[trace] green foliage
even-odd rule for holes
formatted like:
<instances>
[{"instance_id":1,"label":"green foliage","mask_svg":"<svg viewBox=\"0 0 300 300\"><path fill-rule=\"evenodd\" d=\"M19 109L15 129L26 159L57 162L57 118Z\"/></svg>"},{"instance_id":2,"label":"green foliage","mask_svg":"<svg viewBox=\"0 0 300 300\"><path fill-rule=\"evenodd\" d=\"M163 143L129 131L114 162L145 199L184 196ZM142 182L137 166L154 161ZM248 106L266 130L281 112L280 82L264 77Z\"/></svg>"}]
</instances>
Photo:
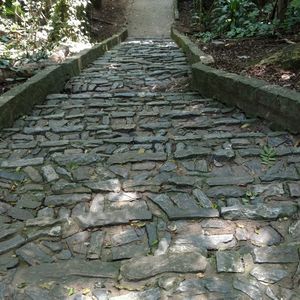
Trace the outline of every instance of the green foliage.
<instances>
[{"instance_id":1,"label":"green foliage","mask_svg":"<svg viewBox=\"0 0 300 300\"><path fill-rule=\"evenodd\" d=\"M86 14L86 8L90 0L3 0L0 10L0 58L2 62L8 60L12 65L21 60L28 59L35 61L45 58L50 54L52 49L58 45L66 41L83 42L88 42L88 36Z\"/></svg>"},{"instance_id":2,"label":"green foliage","mask_svg":"<svg viewBox=\"0 0 300 300\"><path fill-rule=\"evenodd\" d=\"M262 164L264 164L268 166L271 166L276 160L276 150L272 147L268 146L264 146L261 153L260 157L261 157Z\"/></svg>"},{"instance_id":3,"label":"green foliage","mask_svg":"<svg viewBox=\"0 0 300 300\"><path fill-rule=\"evenodd\" d=\"M219 37L232 38L238 38L267 35L273 35L278 29L287 31L291 30L295 25L300 23L300 0L292 0L287 10L284 22L272 18L275 2L273 1L266 1L263 7L258 6L257 1L245 0L215 0L209 10L202 10L201 22L205 29L204 32L200 33L200 37L206 41Z\"/></svg>"}]
</instances>

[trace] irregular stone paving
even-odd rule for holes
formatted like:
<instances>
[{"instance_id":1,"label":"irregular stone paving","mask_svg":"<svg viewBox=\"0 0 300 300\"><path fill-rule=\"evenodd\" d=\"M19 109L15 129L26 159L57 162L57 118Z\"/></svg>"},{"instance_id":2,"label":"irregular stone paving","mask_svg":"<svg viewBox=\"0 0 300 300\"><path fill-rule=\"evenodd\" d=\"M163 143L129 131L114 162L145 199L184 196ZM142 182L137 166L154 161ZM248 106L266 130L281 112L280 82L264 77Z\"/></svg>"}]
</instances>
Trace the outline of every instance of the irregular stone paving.
<instances>
[{"instance_id":1,"label":"irregular stone paving","mask_svg":"<svg viewBox=\"0 0 300 300\"><path fill-rule=\"evenodd\" d=\"M48 96L44 104L36 106L31 114L16 121L14 127L2 130L0 144L0 272L0 299L32 300L63 299L105 300L208 299L299 299L300 268L299 263L300 229L299 213L300 193L300 149L293 146L293 137L285 132L273 132L257 120L249 119L240 111L188 91L181 92L173 90L181 83L189 79L190 70L182 53L169 40L141 41L126 41L97 60L79 76L67 83L65 93ZM275 160L268 165L263 164L260 156L265 145L276 149Z\"/></svg>"}]
</instances>

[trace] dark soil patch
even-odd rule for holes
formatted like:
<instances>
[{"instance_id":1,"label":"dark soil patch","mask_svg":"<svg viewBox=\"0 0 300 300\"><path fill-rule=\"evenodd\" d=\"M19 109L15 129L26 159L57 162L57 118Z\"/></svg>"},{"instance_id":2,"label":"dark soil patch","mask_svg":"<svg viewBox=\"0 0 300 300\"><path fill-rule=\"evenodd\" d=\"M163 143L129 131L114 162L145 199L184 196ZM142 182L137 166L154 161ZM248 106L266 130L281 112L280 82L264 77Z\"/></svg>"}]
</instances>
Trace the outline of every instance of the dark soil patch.
<instances>
[{"instance_id":1,"label":"dark soil patch","mask_svg":"<svg viewBox=\"0 0 300 300\"><path fill-rule=\"evenodd\" d=\"M261 60L286 47L290 41L295 42L300 42L300 37L292 34L283 38L273 37L261 37L242 39L221 39L207 43L202 42L196 35L202 29L196 27L191 23L192 17L192 0L183 0L179 2L180 18L176 25L177 29L186 34L196 43L201 50L213 56L215 62L214 67L231 72L247 76L265 80L269 82L300 91L300 70L285 70L279 67L272 65L258 65Z\"/></svg>"},{"instance_id":2,"label":"dark soil patch","mask_svg":"<svg viewBox=\"0 0 300 300\"><path fill-rule=\"evenodd\" d=\"M90 14L91 20L91 29L92 39L97 42L102 41L108 38L114 34L118 32L125 26L126 22L126 11L127 5L129 0L102 0L102 8L98 10L93 9Z\"/></svg>"}]
</instances>

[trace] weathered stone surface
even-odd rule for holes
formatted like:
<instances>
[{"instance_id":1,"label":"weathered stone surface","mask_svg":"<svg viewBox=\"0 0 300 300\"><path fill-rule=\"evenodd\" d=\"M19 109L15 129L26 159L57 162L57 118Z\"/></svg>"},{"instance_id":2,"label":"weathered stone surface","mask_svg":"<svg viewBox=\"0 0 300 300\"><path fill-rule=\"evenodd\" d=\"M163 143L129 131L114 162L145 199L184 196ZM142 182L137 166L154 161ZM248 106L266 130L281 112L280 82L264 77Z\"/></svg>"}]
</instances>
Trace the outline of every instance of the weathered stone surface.
<instances>
[{"instance_id":1,"label":"weathered stone surface","mask_svg":"<svg viewBox=\"0 0 300 300\"><path fill-rule=\"evenodd\" d=\"M158 205L168 216L170 220L187 219L199 218L212 217L218 217L220 212L216 209L210 208L202 208L184 209L185 208L175 206L171 200L167 195L161 194L163 195L155 196L150 196L152 201Z\"/></svg>"},{"instance_id":2,"label":"weathered stone surface","mask_svg":"<svg viewBox=\"0 0 300 300\"><path fill-rule=\"evenodd\" d=\"M130 152L126 153L121 153L115 154L109 157L108 161L108 164L124 164L130 162L134 162L153 161L164 161L168 158L167 157L165 153L146 153L140 154L136 152Z\"/></svg>"},{"instance_id":3,"label":"weathered stone surface","mask_svg":"<svg viewBox=\"0 0 300 300\"><path fill-rule=\"evenodd\" d=\"M194 148L196 149L191 149L179 150L174 153L174 157L177 159L190 158L197 157L201 157L206 156L210 154L211 154L211 149L207 148Z\"/></svg>"},{"instance_id":4,"label":"weathered stone surface","mask_svg":"<svg viewBox=\"0 0 300 300\"><path fill-rule=\"evenodd\" d=\"M22 259L30 265L35 265L43 263L50 263L54 261L53 257L50 256L43 251L41 250L39 246L33 243L29 243L16 250L16 254Z\"/></svg>"},{"instance_id":5,"label":"weathered stone surface","mask_svg":"<svg viewBox=\"0 0 300 300\"><path fill-rule=\"evenodd\" d=\"M255 231L250 237L251 242L255 245L258 246L270 246L274 245L279 244L282 238L280 234L270 226L265 226Z\"/></svg>"},{"instance_id":6,"label":"weathered stone surface","mask_svg":"<svg viewBox=\"0 0 300 300\"><path fill-rule=\"evenodd\" d=\"M32 219L34 217L33 213L28 210L16 207L12 207L7 211L7 215L15 219L23 221L30 219Z\"/></svg>"},{"instance_id":7,"label":"weathered stone surface","mask_svg":"<svg viewBox=\"0 0 300 300\"><path fill-rule=\"evenodd\" d=\"M45 282L57 279L67 279L79 277L88 278L117 278L119 273L119 262L114 262L86 261L78 259L71 259L71 260L48 264L42 264L34 266L24 269L20 270L16 275L16 282L37 283L42 281Z\"/></svg>"},{"instance_id":8,"label":"weathered stone surface","mask_svg":"<svg viewBox=\"0 0 300 300\"><path fill-rule=\"evenodd\" d=\"M255 248L253 252L254 256L254 261L257 263L295 263L299 261L298 251L296 246L288 246L282 245L284 246L275 246L269 247Z\"/></svg>"},{"instance_id":9,"label":"weathered stone surface","mask_svg":"<svg viewBox=\"0 0 300 300\"><path fill-rule=\"evenodd\" d=\"M275 265L263 264L265 265L261 265L254 267L250 273L253 276L258 280L267 283L275 283L286 277L291 276L290 272L289 272L288 268L285 268L281 265Z\"/></svg>"},{"instance_id":10,"label":"weathered stone surface","mask_svg":"<svg viewBox=\"0 0 300 300\"><path fill-rule=\"evenodd\" d=\"M53 155L52 158L54 162L61 166L67 166L71 164L76 165L80 165L78 166L84 165L88 165L102 161L103 159L100 155L96 154L76 154L70 155Z\"/></svg>"},{"instance_id":11,"label":"weathered stone surface","mask_svg":"<svg viewBox=\"0 0 300 300\"><path fill-rule=\"evenodd\" d=\"M232 177L226 176L228 177L215 177L207 179L207 184L210 186L215 186L232 185L245 185L253 182L254 180L255 179L250 176L238 177Z\"/></svg>"},{"instance_id":12,"label":"weathered stone surface","mask_svg":"<svg viewBox=\"0 0 300 300\"><path fill-rule=\"evenodd\" d=\"M87 194L69 194L67 195L55 195L47 196L45 199L45 205L50 207L53 206L73 205L79 202L83 202L91 200L91 195Z\"/></svg>"},{"instance_id":13,"label":"weathered stone surface","mask_svg":"<svg viewBox=\"0 0 300 300\"><path fill-rule=\"evenodd\" d=\"M195 189L194 191L193 189L193 194L196 198L201 206L207 208L212 208L213 206L213 204L203 191L202 191L199 189Z\"/></svg>"},{"instance_id":14,"label":"weathered stone surface","mask_svg":"<svg viewBox=\"0 0 300 300\"><path fill-rule=\"evenodd\" d=\"M288 185L291 197L300 197L300 184L298 183L289 183Z\"/></svg>"},{"instance_id":15,"label":"weathered stone surface","mask_svg":"<svg viewBox=\"0 0 300 300\"><path fill-rule=\"evenodd\" d=\"M249 284L249 283L246 279L240 280L238 279L234 280L233 285L235 289L239 290L248 295L251 299L256 300L262 300L263 298L263 294L259 287Z\"/></svg>"},{"instance_id":16,"label":"weathered stone surface","mask_svg":"<svg viewBox=\"0 0 300 300\"><path fill-rule=\"evenodd\" d=\"M80 224L82 228L90 228L107 225L114 225L127 224L134 220L151 220L152 216L151 212L149 210L141 209L121 209L123 210L108 211L101 213L92 213L78 216L77 219Z\"/></svg>"},{"instance_id":17,"label":"weathered stone surface","mask_svg":"<svg viewBox=\"0 0 300 300\"><path fill-rule=\"evenodd\" d=\"M104 191L115 192L120 192L121 188L121 185L118 179L111 179L109 180L96 182L92 182L86 183L84 184L93 191L96 192Z\"/></svg>"},{"instance_id":18,"label":"weathered stone surface","mask_svg":"<svg viewBox=\"0 0 300 300\"><path fill-rule=\"evenodd\" d=\"M36 157L38 158L21 159L19 160L8 161L4 161L1 163L1 167L4 168L13 168L24 167L29 166L42 165L44 161L44 158L40 157Z\"/></svg>"},{"instance_id":19,"label":"weathered stone surface","mask_svg":"<svg viewBox=\"0 0 300 300\"><path fill-rule=\"evenodd\" d=\"M2 242L0 242L0 254L2 254L11 251L9 250L13 250L18 247L25 243L25 238L19 235L16 235L16 236L10 239L6 240Z\"/></svg>"},{"instance_id":20,"label":"weathered stone surface","mask_svg":"<svg viewBox=\"0 0 300 300\"><path fill-rule=\"evenodd\" d=\"M264 204L259 204L257 205L238 206L224 207L221 208L221 215L226 219L234 220L239 219L267 219L271 220L276 219L280 217L285 217L293 215L297 212L297 207L293 204L282 204L277 206L273 206Z\"/></svg>"},{"instance_id":21,"label":"weathered stone surface","mask_svg":"<svg viewBox=\"0 0 300 300\"><path fill-rule=\"evenodd\" d=\"M50 165L46 165L41 168L42 173L47 182L51 182L59 179L59 177L54 168Z\"/></svg>"},{"instance_id":22,"label":"weathered stone surface","mask_svg":"<svg viewBox=\"0 0 300 300\"><path fill-rule=\"evenodd\" d=\"M144 257L136 259L133 259L123 264L121 268L121 273L123 277L129 280L140 280L149 278L159 274L168 273L170 272L187 273L205 271L207 264L206 258L200 254L196 253L183 253L181 254L169 254L157 256L151 257L153 256Z\"/></svg>"},{"instance_id":23,"label":"weathered stone surface","mask_svg":"<svg viewBox=\"0 0 300 300\"><path fill-rule=\"evenodd\" d=\"M216 253L217 265L217 271L220 272L240 273L244 272L244 266L241 258L238 252L234 251L219 251Z\"/></svg>"},{"instance_id":24,"label":"weathered stone surface","mask_svg":"<svg viewBox=\"0 0 300 300\"><path fill-rule=\"evenodd\" d=\"M26 175L23 173L17 172L19 173L15 172L11 172L1 171L0 169L0 179L5 179L11 181L18 181L16 182L22 181L26 179Z\"/></svg>"},{"instance_id":25,"label":"weathered stone surface","mask_svg":"<svg viewBox=\"0 0 300 300\"><path fill-rule=\"evenodd\" d=\"M196 235L186 235L182 237L180 237L174 240L174 242L171 247L171 248L173 252L175 248L179 249L179 246L186 245L184 246L190 245L194 246L199 249L216 250L223 250L231 248L233 248L236 244L233 234L229 234L213 235L209 236L209 235L199 235L194 234Z\"/></svg>"},{"instance_id":26,"label":"weathered stone surface","mask_svg":"<svg viewBox=\"0 0 300 300\"><path fill-rule=\"evenodd\" d=\"M155 288L147 290L140 292L131 292L127 294L120 296L110 297L111 300L157 300L161 299L161 294L159 288Z\"/></svg>"},{"instance_id":27,"label":"weathered stone surface","mask_svg":"<svg viewBox=\"0 0 300 300\"><path fill-rule=\"evenodd\" d=\"M213 187L206 191L207 196L212 197L223 197L221 196L229 197L233 197L237 198L238 197L242 197L245 193L245 192L242 188L236 187L230 187L224 186L226 187Z\"/></svg>"},{"instance_id":28,"label":"weathered stone surface","mask_svg":"<svg viewBox=\"0 0 300 300\"><path fill-rule=\"evenodd\" d=\"M104 241L105 236L105 232L102 231L92 232L90 242L87 255L87 258L92 259L99 259L101 255L102 248Z\"/></svg>"}]
</instances>

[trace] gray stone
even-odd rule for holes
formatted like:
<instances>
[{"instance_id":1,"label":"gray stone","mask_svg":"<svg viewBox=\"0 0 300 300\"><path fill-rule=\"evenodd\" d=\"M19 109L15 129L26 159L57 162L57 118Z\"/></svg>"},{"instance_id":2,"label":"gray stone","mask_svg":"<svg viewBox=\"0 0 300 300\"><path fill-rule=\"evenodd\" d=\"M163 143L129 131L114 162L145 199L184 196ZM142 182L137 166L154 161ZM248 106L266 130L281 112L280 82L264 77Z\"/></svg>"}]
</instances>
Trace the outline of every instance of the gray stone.
<instances>
[{"instance_id":1,"label":"gray stone","mask_svg":"<svg viewBox=\"0 0 300 300\"><path fill-rule=\"evenodd\" d=\"M257 263L297 263L299 260L297 248L296 246L290 246L284 245L282 246L275 246L269 247L255 248L253 252L254 256L254 261Z\"/></svg>"},{"instance_id":2,"label":"gray stone","mask_svg":"<svg viewBox=\"0 0 300 300\"><path fill-rule=\"evenodd\" d=\"M286 217L291 216L297 212L297 207L292 203L288 204L281 204L280 206L276 206L263 204L253 205L241 206L221 207L221 215L226 219L234 220L241 219L258 219L275 220L281 217Z\"/></svg>"},{"instance_id":3,"label":"gray stone","mask_svg":"<svg viewBox=\"0 0 300 300\"><path fill-rule=\"evenodd\" d=\"M71 164L80 166L83 165L88 165L102 161L103 159L101 155L90 153L86 154L82 154L62 155L61 154L57 155L53 155L52 158L54 161L55 162L61 166L67 166Z\"/></svg>"},{"instance_id":4,"label":"gray stone","mask_svg":"<svg viewBox=\"0 0 300 300\"><path fill-rule=\"evenodd\" d=\"M68 250L63 250L57 254L56 257L57 259L62 260L68 260L72 258L72 253Z\"/></svg>"},{"instance_id":5,"label":"gray stone","mask_svg":"<svg viewBox=\"0 0 300 300\"><path fill-rule=\"evenodd\" d=\"M239 290L248 295L251 299L256 300L263 300L263 294L259 287L256 286L251 284L245 279L243 280L236 279L233 281L233 285L235 289Z\"/></svg>"},{"instance_id":6,"label":"gray stone","mask_svg":"<svg viewBox=\"0 0 300 300\"><path fill-rule=\"evenodd\" d=\"M265 226L255 231L250 237L251 243L257 246L270 246L275 245L280 243L282 238L280 234L270 226Z\"/></svg>"},{"instance_id":7,"label":"gray stone","mask_svg":"<svg viewBox=\"0 0 300 300\"><path fill-rule=\"evenodd\" d=\"M17 266L19 262L18 258L14 255L11 253L6 253L8 254L1 255L0 258L0 271L4 271L4 272ZM1 296L1 291L0 293L0 298Z\"/></svg>"},{"instance_id":8,"label":"gray stone","mask_svg":"<svg viewBox=\"0 0 300 300\"><path fill-rule=\"evenodd\" d=\"M236 244L233 234L228 234L214 235L208 236L210 235L190 235L188 234L183 237L178 237L180 238L175 239L171 247L172 247L174 252L174 247L172 246L176 246L175 248L180 245L192 245L199 249L216 250L225 250L229 248L233 248Z\"/></svg>"},{"instance_id":9,"label":"gray stone","mask_svg":"<svg viewBox=\"0 0 300 300\"><path fill-rule=\"evenodd\" d=\"M272 284L277 282L286 277L291 276L290 272L289 272L288 268L284 267L280 265L268 265L264 264L266 265L261 265L254 267L250 273L253 276L258 280L263 282L266 283L270 283Z\"/></svg>"},{"instance_id":10,"label":"gray stone","mask_svg":"<svg viewBox=\"0 0 300 300\"><path fill-rule=\"evenodd\" d=\"M135 244L130 244L116 247L112 247L111 251L112 253L112 259L115 260L127 259L135 257L134 258L145 256L149 253L149 250L148 245L137 243L133 243Z\"/></svg>"},{"instance_id":11,"label":"gray stone","mask_svg":"<svg viewBox=\"0 0 300 300\"><path fill-rule=\"evenodd\" d=\"M121 269L121 273L124 278L128 280L140 280L149 278L160 274L174 272L181 273L185 273L198 272L205 271L207 264L206 258L200 254L196 253L183 253L181 254L168 254L157 256L151 256L134 259L130 260L122 265Z\"/></svg>"},{"instance_id":12,"label":"gray stone","mask_svg":"<svg viewBox=\"0 0 300 300\"><path fill-rule=\"evenodd\" d=\"M4 253L8 252L15 249L19 247L25 243L25 238L19 235L17 235L12 238L4 241L2 242L0 242L0 255Z\"/></svg>"},{"instance_id":13,"label":"gray stone","mask_svg":"<svg viewBox=\"0 0 300 300\"><path fill-rule=\"evenodd\" d=\"M261 180L267 182L278 180L299 180L300 178L295 167L296 166L291 165L287 167L285 165L283 161L280 161L277 163L268 170L265 174L260 177Z\"/></svg>"},{"instance_id":14,"label":"gray stone","mask_svg":"<svg viewBox=\"0 0 300 300\"><path fill-rule=\"evenodd\" d=\"M77 219L81 227L85 229L108 225L114 225L127 224L134 220L152 220L152 213L148 210L136 208L137 209L124 208L121 210L107 211L100 213L91 213L84 215L78 216Z\"/></svg>"},{"instance_id":15,"label":"gray stone","mask_svg":"<svg viewBox=\"0 0 300 300\"><path fill-rule=\"evenodd\" d=\"M207 180L207 184L210 186L214 186L233 185L245 185L253 182L254 180L254 178L250 176L238 177L226 176L228 177L216 177L208 178Z\"/></svg>"},{"instance_id":16,"label":"gray stone","mask_svg":"<svg viewBox=\"0 0 300 300\"><path fill-rule=\"evenodd\" d=\"M50 207L54 206L73 205L74 205L79 202L85 202L91 200L91 195L89 194L72 194L68 195L55 195L47 196L45 200L45 205Z\"/></svg>"},{"instance_id":17,"label":"gray stone","mask_svg":"<svg viewBox=\"0 0 300 300\"><path fill-rule=\"evenodd\" d=\"M46 165L41 168L42 173L47 182L51 182L59 179L59 177L55 170L54 169L51 165Z\"/></svg>"},{"instance_id":18,"label":"gray stone","mask_svg":"<svg viewBox=\"0 0 300 300\"><path fill-rule=\"evenodd\" d=\"M177 159L191 158L196 157L201 157L206 156L210 154L211 154L211 149L207 148L202 148L198 147L200 148L193 148L182 150L178 150L174 153L174 157Z\"/></svg>"},{"instance_id":19,"label":"gray stone","mask_svg":"<svg viewBox=\"0 0 300 300\"><path fill-rule=\"evenodd\" d=\"M128 168L114 165L113 165L111 166L110 166L109 170L115 174L121 176L123 178L128 178L129 174L129 170Z\"/></svg>"},{"instance_id":20,"label":"gray stone","mask_svg":"<svg viewBox=\"0 0 300 300\"><path fill-rule=\"evenodd\" d=\"M145 163L141 163L133 164L132 166L132 170L135 171L151 170L155 168L156 164L153 162L143 162Z\"/></svg>"},{"instance_id":21,"label":"gray stone","mask_svg":"<svg viewBox=\"0 0 300 300\"><path fill-rule=\"evenodd\" d=\"M110 300L160 300L161 298L161 294L159 288L154 288L139 292L131 292L127 294L120 296L110 297Z\"/></svg>"},{"instance_id":22,"label":"gray stone","mask_svg":"<svg viewBox=\"0 0 300 300\"><path fill-rule=\"evenodd\" d=\"M194 191L193 189L193 194L196 198L201 206L207 208L212 208L213 206L213 204L203 191L202 191L199 189L195 189Z\"/></svg>"},{"instance_id":23,"label":"gray stone","mask_svg":"<svg viewBox=\"0 0 300 300\"><path fill-rule=\"evenodd\" d=\"M236 197L234 198L242 197L245 193L245 192L242 188L236 187L229 187L226 186L222 187L215 187L211 188L206 191L207 196L212 197Z\"/></svg>"},{"instance_id":24,"label":"gray stone","mask_svg":"<svg viewBox=\"0 0 300 300\"><path fill-rule=\"evenodd\" d=\"M42 250L39 246L33 243L29 243L16 250L16 254L26 262L30 265L35 265L43 263L50 263L54 261L53 257L50 256L43 251Z\"/></svg>"},{"instance_id":25,"label":"gray stone","mask_svg":"<svg viewBox=\"0 0 300 300\"><path fill-rule=\"evenodd\" d=\"M49 207L45 207L45 208L39 210L37 215L38 219L40 217L45 217L54 218L54 209Z\"/></svg>"},{"instance_id":26,"label":"gray stone","mask_svg":"<svg viewBox=\"0 0 300 300\"><path fill-rule=\"evenodd\" d=\"M38 165L42 165L44 162L44 158L40 157L35 158L23 159L8 161L4 161L1 163L1 167L4 168L14 168L31 166Z\"/></svg>"},{"instance_id":27,"label":"gray stone","mask_svg":"<svg viewBox=\"0 0 300 300\"><path fill-rule=\"evenodd\" d=\"M98 288L94 290L93 289L92 293L95 298L95 300L109 300L109 294L107 290Z\"/></svg>"},{"instance_id":28,"label":"gray stone","mask_svg":"<svg viewBox=\"0 0 300 300\"><path fill-rule=\"evenodd\" d=\"M34 168L30 166L28 166L23 169L23 170L29 177L33 182L39 183L43 181L43 179L39 172L39 171Z\"/></svg>"},{"instance_id":29,"label":"gray stone","mask_svg":"<svg viewBox=\"0 0 300 300\"><path fill-rule=\"evenodd\" d=\"M12 207L8 209L7 214L9 216L15 219L23 221L30 219L32 219L34 217L33 213L28 210L16 207Z\"/></svg>"},{"instance_id":30,"label":"gray stone","mask_svg":"<svg viewBox=\"0 0 300 300\"><path fill-rule=\"evenodd\" d=\"M190 209L185 209L175 206L171 200L167 195L163 194L159 195L160 196L152 195L150 196L151 200L159 206L168 216L170 220L189 219L197 218L214 217L218 217L220 212L216 209L208 208L202 208L194 209L196 208Z\"/></svg>"},{"instance_id":31,"label":"gray stone","mask_svg":"<svg viewBox=\"0 0 300 300\"><path fill-rule=\"evenodd\" d=\"M79 277L90 278L107 278L116 279L119 274L119 262L101 262L96 260L90 261L86 261L78 259L71 259L53 263L42 264L23 269L20 269L16 275L16 284L23 282L27 282L29 284L33 283L46 282L53 280L57 280L68 279Z\"/></svg>"},{"instance_id":32,"label":"gray stone","mask_svg":"<svg viewBox=\"0 0 300 300\"><path fill-rule=\"evenodd\" d=\"M6 179L4 180L14 181L18 182L23 181L26 179L26 175L24 173L16 172L11 172L1 171L0 169L0 179Z\"/></svg>"},{"instance_id":33,"label":"gray stone","mask_svg":"<svg viewBox=\"0 0 300 300\"><path fill-rule=\"evenodd\" d=\"M108 164L124 164L130 162L134 162L153 161L164 161L168 158L167 157L165 153L146 153L140 154L136 152L129 152L125 153L121 153L115 154L109 157L108 161Z\"/></svg>"},{"instance_id":34,"label":"gray stone","mask_svg":"<svg viewBox=\"0 0 300 300\"><path fill-rule=\"evenodd\" d=\"M288 183L288 187L290 192L291 197L300 197L300 183Z\"/></svg>"},{"instance_id":35,"label":"gray stone","mask_svg":"<svg viewBox=\"0 0 300 300\"><path fill-rule=\"evenodd\" d=\"M221 149L217 150L212 153L215 159L219 161L225 161L231 159L235 157L235 152L231 149Z\"/></svg>"},{"instance_id":36,"label":"gray stone","mask_svg":"<svg viewBox=\"0 0 300 300\"><path fill-rule=\"evenodd\" d=\"M262 185L254 185L253 188L253 192L256 194L262 194L266 197L271 196L276 196L283 195L284 193L283 184L281 183L270 183L272 184Z\"/></svg>"},{"instance_id":37,"label":"gray stone","mask_svg":"<svg viewBox=\"0 0 300 300\"><path fill-rule=\"evenodd\" d=\"M101 231L99 231L91 233L91 237L87 255L88 260L89 259L99 259L101 255L102 248L104 241L105 236L105 232Z\"/></svg>"},{"instance_id":38,"label":"gray stone","mask_svg":"<svg viewBox=\"0 0 300 300\"><path fill-rule=\"evenodd\" d=\"M121 188L121 185L118 179L110 179L110 180L95 182L89 182L84 184L93 191L96 192L106 191L115 192L120 192Z\"/></svg>"},{"instance_id":39,"label":"gray stone","mask_svg":"<svg viewBox=\"0 0 300 300\"><path fill-rule=\"evenodd\" d=\"M20 200L18 201L16 206L20 208L36 209L42 205L42 202L45 196L43 193L27 193L22 195Z\"/></svg>"},{"instance_id":40,"label":"gray stone","mask_svg":"<svg viewBox=\"0 0 300 300\"><path fill-rule=\"evenodd\" d=\"M217 267L217 271L220 272L239 273L243 273L245 269L241 258L238 252L234 251L219 251L216 253Z\"/></svg>"}]
</instances>

